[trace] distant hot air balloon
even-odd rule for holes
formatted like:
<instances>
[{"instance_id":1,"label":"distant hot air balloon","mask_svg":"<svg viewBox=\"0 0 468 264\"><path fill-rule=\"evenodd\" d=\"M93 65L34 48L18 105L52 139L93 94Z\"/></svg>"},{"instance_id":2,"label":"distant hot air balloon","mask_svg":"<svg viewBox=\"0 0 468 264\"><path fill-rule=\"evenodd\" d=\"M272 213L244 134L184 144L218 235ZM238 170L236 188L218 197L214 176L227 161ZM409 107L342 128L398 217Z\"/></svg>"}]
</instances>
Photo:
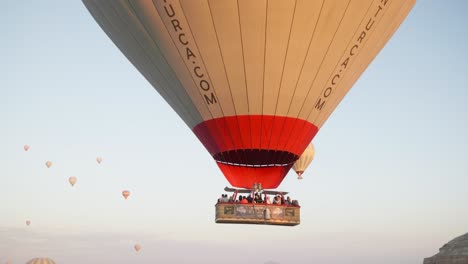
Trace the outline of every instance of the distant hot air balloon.
<instances>
[{"instance_id":1,"label":"distant hot air balloon","mask_svg":"<svg viewBox=\"0 0 468 264\"><path fill-rule=\"evenodd\" d=\"M47 168L50 168L52 166L52 162L50 161L46 161L45 166L46 164Z\"/></svg>"},{"instance_id":2,"label":"distant hot air balloon","mask_svg":"<svg viewBox=\"0 0 468 264\"><path fill-rule=\"evenodd\" d=\"M102 157L97 157L96 160L98 164L101 164L102 160Z\"/></svg>"},{"instance_id":3,"label":"distant hot air balloon","mask_svg":"<svg viewBox=\"0 0 468 264\"><path fill-rule=\"evenodd\" d=\"M122 191L122 194L125 199L127 199L130 195L130 191L126 190Z\"/></svg>"},{"instance_id":4,"label":"distant hot air balloon","mask_svg":"<svg viewBox=\"0 0 468 264\"><path fill-rule=\"evenodd\" d=\"M313 144L311 143L305 150L298 160L294 163L293 168L296 173L297 173L298 177L298 179L303 179L302 175L307 168L309 166L313 159L315 154L315 150Z\"/></svg>"},{"instance_id":5,"label":"distant hot air balloon","mask_svg":"<svg viewBox=\"0 0 468 264\"><path fill-rule=\"evenodd\" d=\"M55 264L56 262L55 263L52 259L48 258L34 258L30 260L25 264Z\"/></svg>"},{"instance_id":6,"label":"distant hot air balloon","mask_svg":"<svg viewBox=\"0 0 468 264\"><path fill-rule=\"evenodd\" d=\"M139 244L135 244L134 248L136 252L139 252L141 249L141 245Z\"/></svg>"},{"instance_id":7,"label":"distant hot air balloon","mask_svg":"<svg viewBox=\"0 0 468 264\"><path fill-rule=\"evenodd\" d=\"M82 0L93 17L121 51L146 78L191 129L212 156L228 181L235 187L250 188L256 183L261 183L264 189L277 188L293 165L358 78L388 41L412 8L416 0L357 1L341 0L326 1L214 0L116 1Z\"/></svg>"},{"instance_id":8,"label":"distant hot air balloon","mask_svg":"<svg viewBox=\"0 0 468 264\"><path fill-rule=\"evenodd\" d=\"M30 220L26 220L26 224L28 227L31 223L31 221Z\"/></svg>"},{"instance_id":9,"label":"distant hot air balloon","mask_svg":"<svg viewBox=\"0 0 468 264\"><path fill-rule=\"evenodd\" d=\"M69 182L71 185L73 187L77 181L77 178L74 176L70 177L69 178Z\"/></svg>"},{"instance_id":10,"label":"distant hot air balloon","mask_svg":"<svg viewBox=\"0 0 468 264\"><path fill-rule=\"evenodd\" d=\"M23 145L25 146L23 147L25 151L27 151L31 148L27 145Z\"/></svg>"}]
</instances>

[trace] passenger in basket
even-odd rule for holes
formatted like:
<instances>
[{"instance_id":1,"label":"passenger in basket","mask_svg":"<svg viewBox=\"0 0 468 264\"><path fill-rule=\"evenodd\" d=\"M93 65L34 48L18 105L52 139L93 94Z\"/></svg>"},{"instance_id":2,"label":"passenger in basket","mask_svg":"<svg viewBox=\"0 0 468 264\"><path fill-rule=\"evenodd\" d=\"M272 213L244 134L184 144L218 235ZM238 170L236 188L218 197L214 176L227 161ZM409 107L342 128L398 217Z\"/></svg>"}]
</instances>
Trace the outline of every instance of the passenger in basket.
<instances>
[{"instance_id":1,"label":"passenger in basket","mask_svg":"<svg viewBox=\"0 0 468 264\"><path fill-rule=\"evenodd\" d=\"M253 199L251 195L247 196L247 199L248 203L252 203L253 201Z\"/></svg>"},{"instance_id":2,"label":"passenger in basket","mask_svg":"<svg viewBox=\"0 0 468 264\"><path fill-rule=\"evenodd\" d=\"M271 201L269 196L266 196L265 203L267 204L271 204Z\"/></svg>"},{"instance_id":3,"label":"passenger in basket","mask_svg":"<svg viewBox=\"0 0 468 264\"><path fill-rule=\"evenodd\" d=\"M239 195L238 202L240 203L242 201L243 197L242 195Z\"/></svg>"},{"instance_id":4,"label":"passenger in basket","mask_svg":"<svg viewBox=\"0 0 468 264\"><path fill-rule=\"evenodd\" d=\"M275 197L273 201L273 204L278 205L282 204L281 203L281 199L279 195L275 196Z\"/></svg>"},{"instance_id":5,"label":"passenger in basket","mask_svg":"<svg viewBox=\"0 0 468 264\"><path fill-rule=\"evenodd\" d=\"M243 197L243 198L240 203L243 204L248 204L248 201L246 197Z\"/></svg>"},{"instance_id":6,"label":"passenger in basket","mask_svg":"<svg viewBox=\"0 0 468 264\"><path fill-rule=\"evenodd\" d=\"M292 203L291 199L288 195L287 198L285 201L285 205L291 205Z\"/></svg>"},{"instance_id":7,"label":"passenger in basket","mask_svg":"<svg viewBox=\"0 0 468 264\"><path fill-rule=\"evenodd\" d=\"M263 203L263 201L260 196L260 194L256 193L255 196L255 200L254 198L255 203Z\"/></svg>"}]
</instances>

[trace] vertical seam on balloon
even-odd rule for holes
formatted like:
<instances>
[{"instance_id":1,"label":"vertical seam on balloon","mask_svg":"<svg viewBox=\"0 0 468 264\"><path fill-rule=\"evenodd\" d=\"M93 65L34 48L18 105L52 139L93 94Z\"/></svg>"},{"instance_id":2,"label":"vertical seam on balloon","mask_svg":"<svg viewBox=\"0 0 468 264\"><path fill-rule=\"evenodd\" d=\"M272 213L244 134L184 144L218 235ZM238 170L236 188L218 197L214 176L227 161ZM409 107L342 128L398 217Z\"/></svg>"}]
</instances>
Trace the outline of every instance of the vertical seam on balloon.
<instances>
[{"instance_id":1,"label":"vertical seam on balloon","mask_svg":"<svg viewBox=\"0 0 468 264\"><path fill-rule=\"evenodd\" d=\"M231 96L231 101L234 109L236 121L239 125L239 121L237 111L232 92L229 78L227 72L226 65L224 61L224 57L222 51L219 41L218 34L216 29L216 25L215 25L211 7L209 0L207 2L212 24L214 30L219 51L223 65L225 76L228 86L229 91ZM227 124L227 123L226 119L223 119L226 124L227 129L228 127L229 134L233 143L233 147L235 145L234 142L235 142L231 132L230 128ZM244 163L243 155L239 154L237 150L234 150L233 153ZM242 134L240 129L238 124L239 131L239 136L241 140L241 142L243 142L242 138ZM226 157L225 160L227 160ZM231 171L230 168L229 171Z\"/></svg>"},{"instance_id":2,"label":"vertical seam on balloon","mask_svg":"<svg viewBox=\"0 0 468 264\"><path fill-rule=\"evenodd\" d=\"M310 39L308 47L302 63L298 78L296 79L296 83L294 88L293 95L289 104L288 109L286 116L289 116L290 109L296 92L299 80L301 77L303 73L304 66L309 54L311 45L313 41L316 31L318 23L321 17L324 4L325 0L323 0L321 5L317 19L315 23L312 35ZM289 134L287 138L286 142L283 148L286 148L288 142L294 129L289 129ZM295 119L296 121L300 118L296 117ZM294 122L294 126L296 126L297 122Z\"/></svg>"},{"instance_id":3,"label":"vertical seam on balloon","mask_svg":"<svg viewBox=\"0 0 468 264\"><path fill-rule=\"evenodd\" d=\"M247 76L245 62L244 46L242 34L242 25L240 15L240 11L239 0L237 0L237 12L239 28L241 49L242 59L243 63L244 81L246 95L247 115L249 116L248 121L249 119L250 137L250 149L252 149L252 131L250 115L250 109L249 98L247 82Z\"/></svg>"},{"instance_id":4,"label":"vertical seam on balloon","mask_svg":"<svg viewBox=\"0 0 468 264\"><path fill-rule=\"evenodd\" d=\"M210 80L211 85L213 85L213 89L217 90L216 89L210 76L208 68L207 68L204 60L200 50L198 47L197 41L196 40L189 23L183 7L179 0L180 8L182 9L182 13L184 17L187 22L187 26L189 27L190 33L193 37L193 41L194 41L198 51L207 75ZM228 132L229 130L229 135L233 144L231 145L235 146L234 142L235 142L230 129L229 128L228 123L225 117L224 111L221 103L219 103L219 107L223 116L222 119L227 129ZM220 151L221 154L224 158L226 161L226 157L225 155L230 155L228 151L224 155L224 151ZM237 117L237 111L236 113L237 125L239 126L239 121ZM210 13L211 15L211 11L209 1L207 1L209 9L210 9ZM216 30L215 28L216 40L218 37L218 33L217 35ZM219 128L216 124L216 129L220 133ZM219 52L222 55L221 49ZM238 154L237 151L233 151L237 154ZM235 106L233 101L234 110ZM222 130L220 134L221 136L222 134ZM239 133L240 131L241 133L240 128L239 128ZM224 65L224 61L223 59L223 63ZM241 137L242 139L242 135L240 135ZM214 27L214 22L213 25ZM232 99L232 94L231 97Z\"/></svg>"},{"instance_id":5,"label":"vertical seam on balloon","mask_svg":"<svg viewBox=\"0 0 468 264\"><path fill-rule=\"evenodd\" d=\"M200 56L202 63L211 84L212 86L213 84L213 89L215 90L215 94L218 99L220 99L219 98L216 93L216 89L213 83L205 63L200 49L198 46L195 35L193 33L192 29L191 29L189 21L186 16L185 13L183 6L180 2L180 0L178 0L180 5L181 10L184 17L190 32L193 37L194 43ZM222 105L220 102L219 107L224 118L224 111L222 107Z\"/></svg>"},{"instance_id":6,"label":"vertical seam on balloon","mask_svg":"<svg viewBox=\"0 0 468 264\"><path fill-rule=\"evenodd\" d=\"M113 27L116 32L123 32L123 31L118 29L107 17L100 9L98 6L97 9L101 14L103 19L107 20L109 25ZM138 41L128 29L124 30L130 35L135 42L143 51L145 50ZM113 6L112 7L113 11L122 22L122 23L127 24L120 16ZM165 76L159 71L159 68L155 66L153 62L150 60L149 60L151 63L155 68L157 70L161 73L161 76ZM196 119L191 115L189 115L194 122L192 123L196 123ZM183 108L184 109L189 113L191 112L186 109L184 104L181 104ZM176 98L181 102L180 98L176 95ZM171 82L168 82L164 77L165 82L169 84ZM137 17L136 14L135 17ZM150 37L152 40L151 36Z\"/></svg>"},{"instance_id":7,"label":"vertical seam on balloon","mask_svg":"<svg viewBox=\"0 0 468 264\"><path fill-rule=\"evenodd\" d=\"M152 1L153 5L152 5L156 13L158 14L162 21L162 23L164 26L164 28L169 36L173 44L173 45L176 49L179 56L187 71L190 72L190 71L187 66L183 61L183 58L177 46L172 38L169 31L164 23L164 22L161 15L155 5L154 1ZM205 106L207 109L213 120L213 115L211 111L208 106ZM195 87L197 87L196 83L193 77L190 73L190 76L192 80ZM199 95L201 96L200 90L196 89ZM168 61L167 60L166 56L162 53L162 54L166 61ZM181 83L181 87L187 92L187 90L185 90L185 88ZM171 66L168 62L168 64L172 69L172 64ZM193 99L189 96L190 99L192 100ZM209 153L213 155L215 153ZM202 122L203 123L205 120L202 121ZM177 73L176 76L177 78Z\"/></svg>"},{"instance_id":8,"label":"vertical seam on balloon","mask_svg":"<svg viewBox=\"0 0 468 264\"><path fill-rule=\"evenodd\" d=\"M235 117L237 121L239 132L239 136L242 143L243 141L242 132L239 127L239 120L235 102L234 101L233 94L231 89L231 85L229 77L227 73L226 65L224 59L223 53L220 45L218 35L214 21L212 10L210 3L210 1L207 1L208 6L208 10L209 10L213 28L214 29L217 43L224 69L225 76L228 86L230 93L233 106L234 107ZM243 154L239 154L237 150L234 150L234 152L239 159L240 161L241 159L244 164ZM234 145L234 140L231 133L230 129L228 129L231 139L233 142L233 147Z\"/></svg>"},{"instance_id":9,"label":"vertical seam on balloon","mask_svg":"<svg viewBox=\"0 0 468 264\"><path fill-rule=\"evenodd\" d=\"M353 40L355 38L355 34L357 33L364 21L368 14L370 9L376 0L373 0L371 4L370 4L362 18L360 23L357 25L356 29L349 40L344 49L341 56L340 56L329 77L325 83L325 85L322 89L320 93L321 95L325 89L326 85L330 80L335 72L335 70L340 63L350 44ZM307 116L307 120L309 119L314 109L315 108L312 108ZM356 59L354 59L351 63L349 67L351 67ZM367 37L365 42L366 44L370 37ZM358 56L363 53L358 51ZM346 72L342 75L345 76L348 71L344 71ZM341 79L340 77L339 82L341 84L342 77ZM391 5L392 1L389 3L389 7ZM338 90L339 85L336 86L337 90ZM315 122L317 118L315 118L314 121ZM386 12L387 8L384 12ZM379 21L381 20L383 15ZM365 44L362 45L365 46Z\"/></svg>"},{"instance_id":10,"label":"vertical seam on balloon","mask_svg":"<svg viewBox=\"0 0 468 264\"><path fill-rule=\"evenodd\" d=\"M300 109L298 112L298 115L297 117L299 120L299 116L302 111L303 108L311 90L314 85L317 76L325 59L326 58L331 46L335 39L337 33L340 28L342 23L350 4L351 0L349 0L347 5L344 11L340 21L336 29L324 55L317 70L307 93ZM308 121L304 120L305 122L302 123L302 128L300 129L304 129L304 127ZM315 129L315 125L313 124L314 126L307 128L308 133L311 129ZM292 148L296 147L299 141L297 141L293 143Z\"/></svg>"},{"instance_id":11,"label":"vertical seam on balloon","mask_svg":"<svg viewBox=\"0 0 468 264\"><path fill-rule=\"evenodd\" d=\"M178 48L169 31L167 27L164 23L164 20L163 23L164 27L168 33L171 40L175 48L176 48L180 58L182 61L188 73L190 71L183 59L183 57ZM182 6L179 1L178 1L185 19L186 22L187 20L187 25L189 26L190 32L191 30L187 19L185 16ZM199 48L196 44L195 38L192 32L191 33L192 35L196 46L197 46L197 50L201 58L202 58ZM153 6L160 17L162 18L162 17L155 5L153 0ZM208 106L206 106L206 108L210 114L213 120L213 114ZM190 76L195 86L196 87L197 87L196 82L192 75L190 73ZM206 67L202 59L203 66L206 70ZM200 92L197 88L197 90L201 97L202 97ZM210 83L212 84L211 77L210 79Z\"/></svg>"},{"instance_id":12,"label":"vertical seam on balloon","mask_svg":"<svg viewBox=\"0 0 468 264\"><path fill-rule=\"evenodd\" d=\"M100 11L102 15L103 18L108 21L108 24L113 27L116 32L123 32L123 31L118 29L106 16L103 12ZM132 39L138 44L138 45L144 53L144 49L135 37L131 34L129 30L128 29L124 31L133 38ZM118 14L114 7L111 8L115 11L114 12L122 22L123 24L128 25ZM155 69L161 73L161 76L164 76L159 69L159 68L154 65L151 60L147 60L155 67ZM193 120L193 124L197 123L195 118L191 115L188 116ZM180 109L182 110L186 110L189 114L191 112L186 109L184 104L180 104L184 107ZM164 81L168 84L170 83L164 77ZM166 91L168 90L163 90L167 95L170 94ZM176 96L179 101L182 102L178 96ZM115 44L118 46L120 45ZM152 74L151 77L153 77ZM124 47L123 45L122 48ZM126 57L125 53L124 54Z\"/></svg>"},{"instance_id":13,"label":"vertical seam on balloon","mask_svg":"<svg viewBox=\"0 0 468 264\"><path fill-rule=\"evenodd\" d=\"M214 85L210 76L208 68L207 68L202 55L201 51L198 46L195 35L194 35L187 18L182 4L181 5L180 0L178 0L179 4L188 27L191 34L196 47L200 56L202 63L207 75L210 82L213 87L215 94L219 101L219 98L216 93L216 89ZM226 125L226 128L228 128L226 119L225 118L224 110L223 110L221 101L220 100L219 107L221 111L222 115L222 117L221 118ZM218 132L222 136L224 131L220 131L219 127L217 125L215 126ZM229 129L225 129L225 130L229 131L230 136L232 141L233 141L232 134L231 134ZM225 159L224 151L222 151L221 154ZM213 114L212 117L213 119Z\"/></svg>"},{"instance_id":14,"label":"vertical seam on balloon","mask_svg":"<svg viewBox=\"0 0 468 264\"><path fill-rule=\"evenodd\" d=\"M283 65L280 79L279 88L276 100L275 109L275 113L273 117L272 128L273 129L275 124L277 113L277 108L280 95L283 82L284 73L286 61L288 56L290 39L291 37L292 28L295 16L297 4L297 0L294 3L294 9L290 24L288 39L286 46L286 50L283 62ZM281 155L282 154L278 154L276 150L277 150L278 144L280 142L277 142L274 155L271 156L274 156L275 163L279 163L277 155ZM271 138L273 134L271 132L268 148L271 149ZM284 127L284 122L287 120L283 119L283 127L281 128L281 132ZM279 136L277 141L280 139L280 137Z\"/></svg>"},{"instance_id":15,"label":"vertical seam on balloon","mask_svg":"<svg viewBox=\"0 0 468 264\"><path fill-rule=\"evenodd\" d=\"M389 24L385 30L385 34L387 34L387 31L393 28L394 29L394 33L393 31L392 36L399 27L404 20L405 19L401 20L400 21L396 27L392 27L392 24ZM396 14L400 14L405 6L406 3L409 3L405 1L404 0L399 8L398 12L396 12ZM344 97L345 96L341 97L342 98L337 97L332 101L332 105L337 105L337 101L339 103ZM323 115L324 114L319 114L314 121L315 122L320 119ZM371 59L371 63L380 52L381 49L380 49L374 57L374 58ZM358 55L357 53L356 60L361 54L363 53L359 53ZM362 46L365 47L366 47L367 43L367 40L366 43ZM359 76L363 74L364 72L364 71L360 73ZM381 19L383 19L386 14L383 15ZM369 66L366 66L366 70L367 68ZM357 81L357 78L356 80L353 84ZM338 89L340 86L337 86ZM389 39L391 36L390 34L390 36ZM340 84L341 85L341 81Z\"/></svg>"},{"instance_id":16,"label":"vertical seam on balloon","mask_svg":"<svg viewBox=\"0 0 468 264\"><path fill-rule=\"evenodd\" d=\"M127 1L128 6L132 7L134 17L138 20L145 30L150 40L154 43L156 48L160 51L159 47L154 40L146 27L139 18L136 14L136 12L132 5L130 1ZM182 100L179 97L177 93L173 93L174 96L175 94L175 99L177 99L181 104L181 110L185 110L186 113L189 113L189 117L192 119L194 124L197 124L196 119L192 114L186 107ZM169 87L171 83L171 82L168 81L165 76L156 65L150 57L151 56L148 56L148 60L160 74L163 78L165 83L167 83ZM132 35L130 30L127 30L128 34L130 34L134 40L138 45L145 54L145 50L138 40ZM113 6L114 11L123 23L128 25L125 20L122 19L122 18L115 9ZM171 90L163 89L164 85L159 85L166 94L167 95L172 94L167 91ZM172 67L170 67L174 74L176 76L175 72L172 69ZM171 66L167 62L167 60L165 60L168 66ZM168 99L173 99L169 97L168 95ZM187 95L188 99L189 98L191 97ZM178 83L183 87L182 84ZM165 59L164 56L162 57ZM161 54L162 56L162 51Z\"/></svg>"},{"instance_id":17,"label":"vertical seam on balloon","mask_svg":"<svg viewBox=\"0 0 468 264\"><path fill-rule=\"evenodd\" d=\"M268 20L268 6L269 0L266 0L265 17L265 22L264 45L263 64L263 78L262 83L263 81L262 100L261 99L262 108L261 106L262 111L260 128L260 149L262 149L263 128L264 108L264 104L265 84L265 80L266 60L267 40Z\"/></svg>"},{"instance_id":18,"label":"vertical seam on balloon","mask_svg":"<svg viewBox=\"0 0 468 264\"><path fill-rule=\"evenodd\" d=\"M314 85L316 78L318 74L325 59L326 58L332 44L333 43L336 36L336 34L341 26L341 24L346 13L349 7L351 0L349 0L341 19L335 31L331 41L330 42L325 53L315 74L313 79L305 98L307 98ZM298 118L306 101L306 100L304 100L298 113Z\"/></svg>"},{"instance_id":19,"label":"vertical seam on balloon","mask_svg":"<svg viewBox=\"0 0 468 264\"><path fill-rule=\"evenodd\" d=\"M240 11L239 0L237 0L237 12L239 28L239 32L241 48L242 57L243 65L242 63L244 74L244 81L246 97L247 113L248 118L249 130L250 138L249 136L250 142L250 149L252 149L252 130L251 121L250 110L249 97L247 83L247 79L246 68L245 63L244 48L242 33L242 26L240 16ZM240 123L238 123L239 129L241 132L242 130L240 127ZM255 176L255 182L257 179L256 174ZM246 146L242 146L247 149L247 144Z\"/></svg>"}]
</instances>

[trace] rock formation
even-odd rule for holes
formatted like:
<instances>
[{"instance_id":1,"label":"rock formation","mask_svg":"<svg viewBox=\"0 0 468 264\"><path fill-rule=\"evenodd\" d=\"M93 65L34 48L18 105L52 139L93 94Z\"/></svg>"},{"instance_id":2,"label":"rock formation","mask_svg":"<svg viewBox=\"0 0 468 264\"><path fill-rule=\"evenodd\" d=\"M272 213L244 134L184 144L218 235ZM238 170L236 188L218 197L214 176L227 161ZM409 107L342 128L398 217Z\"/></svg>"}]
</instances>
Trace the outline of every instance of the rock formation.
<instances>
[{"instance_id":1,"label":"rock formation","mask_svg":"<svg viewBox=\"0 0 468 264\"><path fill-rule=\"evenodd\" d=\"M425 258L423 264L468 264L468 233L463 235L456 238L452 240L446 244L441 248L440 247L439 253L429 258Z\"/></svg>"}]
</instances>

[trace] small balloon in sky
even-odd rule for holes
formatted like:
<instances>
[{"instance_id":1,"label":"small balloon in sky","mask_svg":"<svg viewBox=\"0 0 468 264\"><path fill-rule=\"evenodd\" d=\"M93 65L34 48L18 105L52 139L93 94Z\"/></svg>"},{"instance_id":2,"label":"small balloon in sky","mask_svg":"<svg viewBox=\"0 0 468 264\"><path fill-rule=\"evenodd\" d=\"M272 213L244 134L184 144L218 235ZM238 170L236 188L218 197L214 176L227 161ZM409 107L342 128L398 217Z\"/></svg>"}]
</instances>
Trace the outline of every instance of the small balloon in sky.
<instances>
[{"instance_id":1,"label":"small balloon in sky","mask_svg":"<svg viewBox=\"0 0 468 264\"><path fill-rule=\"evenodd\" d=\"M297 173L298 177L299 180L303 179L302 175L307 168L311 163L314 157L315 153L315 149L312 143L310 143L297 161L294 163L293 168L296 173Z\"/></svg>"},{"instance_id":2,"label":"small balloon in sky","mask_svg":"<svg viewBox=\"0 0 468 264\"><path fill-rule=\"evenodd\" d=\"M122 191L122 194L125 199L127 199L130 195L130 191L126 190Z\"/></svg>"},{"instance_id":3,"label":"small balloon in sky","mask_svg":"<svg viewBox=\"0 0 468 264\"><path fill-rule=\"evenodd\" d=\"M26 224L28 227L31 223L31 221L30 220L26 220Z\"/></svg>"},{"instance_id":4,"label":"small balloon in sky","mask_svg":"<svg viewBox=\"0 0 468 264\"><path fill-rule=\"evenodd\" d=\"M139 244L135 244L134 248L136 252L139 252L141 249L141 245Z\"/></svg>"},{"instance_id":5,"label":"small balloon in sky","mask_svg":"<svg viewBox=\"0 0 468 264\"><path fill-rule=\"evenodd\" d=\"M27 151L31 148L27 145L23 145L25 146L23 147L25 151Z\"/></svg>"},{"instance_id":6,"label":"small balloon in sky","mask_svg":"<svg viewBox=\"0 0 468 264\"><path fill-rule=\"evenodd\" d=\"M102 157L97 157L96 160L98 164L101 164L102 160L103 160Z\"/></svg>"},{"instance_id":7,"label":"small balloon in sky","mask_svg":"<svg viewBox=\"0 0 468 264\"><path fill-rule=\"evenodd\" d=\"M69 180L68 180L72 187L74 186L77 181L77 178L74 176L69 177Z\"/></svg>"},{"instance_id":8,"label":"small balloon in sky","mask_svg":"<svg viewBox=\"0 0 468 264\"><path fill-rule=\"evenodd\" d=\"M50 161L46 161L45 166L46 164L47 168L50 168L52 166L52 162Z\"/></svg>"}]
</instances>

